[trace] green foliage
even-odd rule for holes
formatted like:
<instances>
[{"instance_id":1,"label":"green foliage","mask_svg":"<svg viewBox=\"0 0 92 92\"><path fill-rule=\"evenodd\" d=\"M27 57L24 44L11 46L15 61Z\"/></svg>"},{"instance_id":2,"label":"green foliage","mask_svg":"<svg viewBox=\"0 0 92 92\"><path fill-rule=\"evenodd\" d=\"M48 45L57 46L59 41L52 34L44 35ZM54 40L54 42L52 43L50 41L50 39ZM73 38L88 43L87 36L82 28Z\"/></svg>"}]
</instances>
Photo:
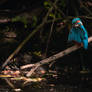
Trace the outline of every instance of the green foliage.
<instances>
[{"instance_id":1,"label":"green foliage","mask_svg":"<svg viewBox=\"0 0 92 92\"><path fill-rule=\"evenodd\" d=\"M23 23L25 28L27 28L27 23L28 25L27 18L23 16L17 16L13 18L12 17L12 22L18 22L19 21Z\"/></svg>"},{"instance_id":2,"label":"green foliage","mask_svg":"<svg viewBox=\"0 0 92 92\"><path fill-rule=\"evenodd\" d=\"M60 13L61 12L58 12L54 7L53 13L52 11L49 15L50 18L58 17L56 18L61 18L62 17ZM52 7L52 5L51 1L46 1L48 0L44 1L44 6L46 9L50 9L48 8ZM60 4L59 2L60 6L62 6L60 5L65 6L65 1L63 0L61 2L60 0Z\"/></svg>"},{"instance_id":3,"label":"green foliage","mask_svg":"<svg viewBox=\"0 0 92 92\"><path fill-rule=\"evenodd\" d=\"M60 13L58 11L57 16L57 18L61 18L62 17Z\"/></svg>"},{"instance_id":4,"label":"green foliage","mask_svg":"<svg viewBox=\"0 0 92 92\"><path fill-rule=\"evenodd\" d=\"M9 26L6 26L5 30L8 31L9 31L10 27L9 29Z\"/></svg>"},{"instance_id":5,"label":"green foliage","mask_svg":"<svg viewBox=\"0 0 92 92\"><path fill-rule=\"evenodd\" d=\"M21 19L21 22L24 23L24 27L27 28L27 21L26 17L23 16Z\"/></svg>"},{"instance_id":6,"label":"green foliage","mask_svg":"<svg viewBox=\"0 0 92 92\"><path fill-rule=\"evenodd\" d=\"M45 1L44 3L44 7L47 9L49 9L51 7L51 3L49 1Z\"/></svg>"},{"instance_id":7,"label":"green foliage","mask_svg":"<svg viewBox=\"0 0 92 92\"><path fill-rule=\"evenodd\" d=\"M33 16L32 20L33 18L32 27L35 27L37 25L37 21L38 21L36 16Z\"/></svg>"},{"instance_id":8,"label":"green foliage","mask_svg":"<svg viewBox=\"0 0 92 92\"><path fill-rule=\"evenodd\" d=\"M55 17L55 14L54 13L50 13L49 16L53 18Z\"/></svg>"},{"instance_id":9,"label":"green foliage","mask_svg":"<svg viewBox=\"0 0 92 92\"><path fill-rule=\"evenodd\" d=\"M12 18L12 22L16 22L20 20L21 19L20 16L15 16L17 17Z\"/></svg>"},{"instance_id":10,"label":"green foliage","mask_svg":"<svg viewBox=\"0 0 92 92\"><path fill-rule=\"evenodd\" d=\"M37 56L41 56L41 51L34 51L33 54Z\"/></svg>"}]
</instances>

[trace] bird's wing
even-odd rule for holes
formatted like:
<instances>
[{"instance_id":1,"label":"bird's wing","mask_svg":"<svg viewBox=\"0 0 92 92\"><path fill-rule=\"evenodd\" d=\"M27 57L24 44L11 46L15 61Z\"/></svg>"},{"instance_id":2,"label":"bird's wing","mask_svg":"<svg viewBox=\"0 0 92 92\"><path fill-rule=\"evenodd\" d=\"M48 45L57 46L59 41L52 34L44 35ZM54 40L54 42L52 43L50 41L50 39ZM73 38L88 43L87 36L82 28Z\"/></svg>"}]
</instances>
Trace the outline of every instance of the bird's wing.
<instances>
[{"instance_id":1,"label":"bird's wing","mask_svg":"<svg viewBox=\"0 0 92 92\"><path fill-rule=\"evenodd\" d=\"M82 26L80 30L80 36L82 40L88 39L88 35L86 29Z\"/></svg>"},{"instance_id":2,"label":"bird's wing","mask_svg":"<svg viewBox=\"0 0 92 92\"><path fill-rule=\"evenodd\" d=\"M86 50L88 47L88 35L86 30L83 26L80 31L80 37L83 44L83 46Z\"/></svg>"},{"instance_id":3,"label":"bird's wing","mask_svg":"<svg viewBox=\"0 0 92 92\"><path fill-rule=\"evenodd\" d=\"M79 43L81 43L81 40L80 31L81 33L80 29L76 30L73 28L72 28L69 33L68 37L68 41L75 41Z\"/></svg>"}]
</instances>

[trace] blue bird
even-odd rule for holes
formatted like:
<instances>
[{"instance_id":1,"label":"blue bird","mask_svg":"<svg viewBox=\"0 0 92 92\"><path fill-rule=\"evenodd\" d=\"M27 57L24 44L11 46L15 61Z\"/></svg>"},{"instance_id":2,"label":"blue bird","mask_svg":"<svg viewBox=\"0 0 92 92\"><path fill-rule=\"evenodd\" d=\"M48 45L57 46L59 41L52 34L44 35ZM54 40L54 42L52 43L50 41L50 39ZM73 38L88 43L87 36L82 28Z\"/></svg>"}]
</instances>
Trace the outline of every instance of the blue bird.
<instances>
[{"instance_id":1,"label":"blue bird","mask_svg":"<svg viewBox=\"0 0 92 92\"><path fill-rule=\"evenodd\" d=\"M68 37L68 41L71 41L76 42L76 43L81 45L81 47L82 45L84 49L87 49L88 47L88 34L84 26L83 25L83 24L80 18L74 18L72 21L72 27L69 33Z\"/></svg>"}]
</instances>

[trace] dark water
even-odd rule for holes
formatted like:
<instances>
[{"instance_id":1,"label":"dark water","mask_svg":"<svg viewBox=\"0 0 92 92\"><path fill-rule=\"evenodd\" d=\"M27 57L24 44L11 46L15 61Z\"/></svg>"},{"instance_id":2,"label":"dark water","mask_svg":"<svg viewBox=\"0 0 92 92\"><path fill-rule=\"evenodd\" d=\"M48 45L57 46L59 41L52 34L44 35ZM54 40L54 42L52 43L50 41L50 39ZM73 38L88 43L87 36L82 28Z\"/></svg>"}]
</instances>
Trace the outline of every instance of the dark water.
<instances>
[{"instance_id":1,"label":"dark water","mask_svg":"<svg viewBox=\"0 0 92 92\"><path fill-rule=\"evenodd\" d=\"M86 85L86 87L81 85L64 85L60 84L62 85L51 86L42 88L33 88L30 86L31 87L26 87L21 90L20 92L92 92L92 88L91 87L92 85L87 87ZM2 88L0 85L0 92L16 92L14 90L7 86L3 86Z\"/></svg>"},{"instance_id":2,"label":"dark water","mask_svg":"<svg viewBox=\"0 0 92 92\"><path fill-rule=\"evenodd\" d=\"M92 92L92 88L79 86L72 86L68 85L62 86L63 85L58 85L54 87L38 88L32 89L33 88L27 89L28 88L24 89L24 91L22 92Z\"/></svg>"},{"instance_id":3,"label":"dark water","mask_svg":"<svg viewBox=\"0 0 92 92\"><path fill-rule=\"evenodd\" d=\"M91 89L87 88L83 88L75 86L76 87L69 87L65 88L67 87L63 88L61 87L63 86L58 86L60 87L52 88L46 88L42 89L44 88L38 88L40 89L36 88L38 89L33 89L29 88L31 89L26 89L19 92L92 92L92 89L90 88ZM6 89L2 88L1 87L0 92L15 92L11 89L5 88Z\"/></svg>"},{"instance_id":4,"label":"dark water","mask_svg":"<svg viewBox=\"0 0 92 92\"><path fill-rule=\"evenodd\" d=\"M33 84L35 85L31 84L27 85L24 87L18 87L16 88L21 88L21 92L92 92L92 82L91 77L88 77L88 79L85 77L86 78L82 77L85 79L80 79L82 80L78 79L76 80L72 78L70 79L65 81L66 80L56 79L58 80L52 79L54 81L49 81L49 80L48 78L48 82L44 84L38 83ZM0 92L15 92L4 80L0 80ZM72 81L70 82L69 80L70 80ZM16 84L15 86L17 86Z\"/></svg>"}]
</instances>

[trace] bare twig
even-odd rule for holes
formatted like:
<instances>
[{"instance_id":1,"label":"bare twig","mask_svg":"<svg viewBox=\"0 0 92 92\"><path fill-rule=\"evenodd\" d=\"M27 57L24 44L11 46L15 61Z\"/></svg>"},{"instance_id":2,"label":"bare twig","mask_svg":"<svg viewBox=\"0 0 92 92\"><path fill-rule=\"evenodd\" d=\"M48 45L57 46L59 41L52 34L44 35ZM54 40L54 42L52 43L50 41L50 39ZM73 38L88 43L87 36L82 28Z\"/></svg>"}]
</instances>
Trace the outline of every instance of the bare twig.
<instances>
[{"instance_id":1,"label":"bare twig","mask_svg":"<svg viewBox=\"0 0 92 92\"><path fill-rule=\"evenodd\" d=\"M88 15L92 15L92 11L85 6L83 5L82 7L90 14Z\"/></svg>"},{"instance_id":2,"label":"bare twig","mask_svg":"<svg viewBox=\"0 0 92 92\"><path fill-rule=\"evenodd\" d=\"M32 73L40 66L44 64L46 64L53 61L54 60L58 59L76 50L82 47L79 47L75 45L63 51L61 51L61 52L51 56L52 57L47 58L36 63L35 62L35 67L31 69L32 70L27 73L27 77L31 76ZM92 40L92 37L89 37L88 40L89 44ZM27 68L27 67L26 66L26 68Z\"/></svg>"},{"instance_id":3,"label":"bare twig","mask_svg":"<svg viewBox=\"0 0 92 92\"><path fill-rule=\"evenodd\" d=\"M54 7L61 13L64 18L65 16L65 15L63 11L59 9L59 7L55 5Z\"/></svg>"},{"instance_id":4,"label":"bare twig","mask_svg":"<svg viewBox=\"0 0 92 92\"><path fill-rule=\"evenodd\" d=\"M20 92L22 90L19 88L15 88L15 87L10 81L8 78L5 78L5 79L8 84L14 91L15 92Z\"/></svg>"},{"instance_id":5,"label":"bare twig","mask_svg":"<svg viewBox=\"0 0 92 92\"><path fill-rule=\"evenodd\" d=\"M36 65L32 64L26 64L28 65L24 65L19 68L24 69L25 69L29 67L34 67Z\"/></svg>"},{"instance_id":6,"label":"bare twig","mask_svg":"<svg viewBox=\"0 0 92 92\"><path fill-rule=\"evenodd\" d=\"M92 11L85 6L82 1L78 1L80 2L80 6L86 10L84 11L87 11L89 15L92 15Z\"/></svg>"},{"instance_id":7,"label":"bare twig","mask_svg":"<svg viewBox=\"0 0 92 92\"><path fill-rule=\"evenodd\" d=\"M57 11L58 9L59 14L60 12L62 16L65 17L65 15L63 11L61 10L60 9L57 5L53 5L53 3L49 0L50 3L54 6Z\"/></svg>"},{"instance_id":8,"label":"bare twig","mask_svg":"<svg viewBox=\"0 0 92 92\"><path fill-rule=\"evenodd\" d=\"M49 35L47 42L46 50L45 55L47 55L48 48L49 46L50 40L53 30L53 28L55 20L55 14L52 22L51 29Z\"/></svg>"},{"instance_id":9,"label":"bare twig","mask_svg":"<svg viewBox=\"0 0 92 92\"><path fill-rule=\"evenodd\" d=\"M36 66L29 71L26 76L28 77L33 74L33 73L40 65L41 64L36 64Z\"/></svg>"},{"instance_id":10,"label":"bare twig","mask_svg":"<svg viewBox=\"0 0 92 92\"><path fill-rule=\"evenodd\" d=\"M0 23L6 23L11 21L11 19L0 19Z\"/></svg>"},{"instance_id":11,"label":"bare twig","mask_svg":"<svg viewBox=\"0 0 92 92\"><path fill-rule=\"evenodd\" d=\"M15 86L10 82L8 78L4 78L11 88L15 89Z\"/></svg>"}]
</instances>

